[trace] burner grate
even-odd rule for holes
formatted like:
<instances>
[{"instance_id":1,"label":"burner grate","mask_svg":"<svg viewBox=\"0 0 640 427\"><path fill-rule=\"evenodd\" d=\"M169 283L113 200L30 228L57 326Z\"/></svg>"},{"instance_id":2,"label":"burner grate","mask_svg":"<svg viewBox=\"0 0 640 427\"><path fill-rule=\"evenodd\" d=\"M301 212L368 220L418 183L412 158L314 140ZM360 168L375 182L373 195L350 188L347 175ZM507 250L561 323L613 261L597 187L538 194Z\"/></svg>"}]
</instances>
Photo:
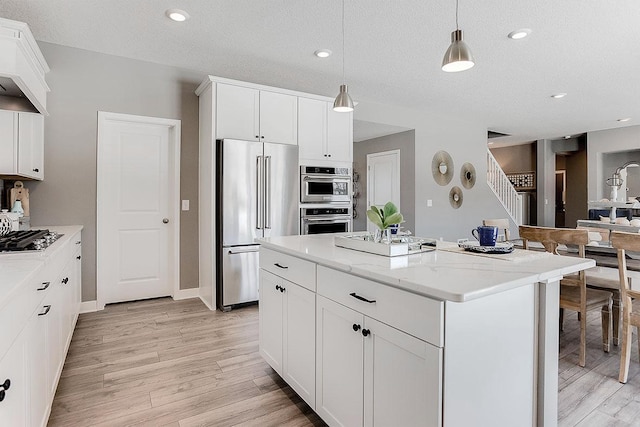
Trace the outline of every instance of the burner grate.
<instances>
[{"instance_id":1,"label":"burner grate","mask_svg":"<svg viewBox=\"0 0 640 427\"><path fill-rule=\"evenodd\" d=\"M19 251L28 250L34 240L43 238L47 234L49 233L49 230L24 230L22 231L13 231L3 236L0 236L0 252L13 251Z\"/></svg>"}]
</instances>

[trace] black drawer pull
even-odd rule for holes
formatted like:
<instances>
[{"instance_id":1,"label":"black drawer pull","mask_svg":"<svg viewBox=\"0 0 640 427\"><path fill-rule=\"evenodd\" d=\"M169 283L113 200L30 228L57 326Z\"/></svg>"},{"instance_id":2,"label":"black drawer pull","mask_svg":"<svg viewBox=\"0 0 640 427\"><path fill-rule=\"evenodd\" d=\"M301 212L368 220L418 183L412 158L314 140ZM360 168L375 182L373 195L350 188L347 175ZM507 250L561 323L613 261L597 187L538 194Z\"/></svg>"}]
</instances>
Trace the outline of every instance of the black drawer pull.
<instances>
[{"instance_id":1,"label":"black drawer pull","mask_svg":"<svg viewBox=\"0 0 640 427\"><path fill-rule=\"evenodd\" d=\"M354 292L355 293L350 293L350 297L351 296L361 301L369 303L376 303L376 300L369 300L363 297L358 295Z\"/></svg>"},{"instance_id":2,"label":"black drawer pull","mask_svg":"<svg viewBox=\"0 0 640 427\"><path fill-rule=\"evenodd\" d=\"M364 329L362 330L362 334L364 337L368 337L366 336L370 335L370 330L368 329Z\"/></svg>"},{"instance_id":3,"label":"black drawer pull","mask_svg":"<svg viewBox=\"0 0 640 427\"><path fill-rule=\"evenodd\" d=\"M81 256L80 255L76 257L77 260L81 260Z\"/></svg>"},{"instance_id":4,"label":"black drawer pull","mask_svg":"<svg viewBox=\"0 0 640 427\"><path fill-rule=\"evenodd\" d=\"M0 401L1 403L4 399L6 394L6 390L9 390L11 383L10 379L6 379L3 384L0 384L0 388L3 390L0 390Z\"/></svg>"},{"instance_id":5,"label":"black drawer pull","mask_svg":"<svg viewBox=\"0 0 640 427\"><path fill-rule=\"evenodd\" d=\"M43 291L47 289L50 285L50 282L42 282L43 287L37 288L37 291Z\"/></svg>"},{"instance_id":6,"label":"black drawer pull","mask_svg":"<svg viewBox=\"0 0 640 427\"><path fill-rule=\"evenodd\" d=\"M51 308L51 305L48 305L44 306L45 310L41 313L38 314L38 316L44 316L48 314Z\"/></svg>"},{"instance_id":7,"label":"black drawer pull","mask_svg":"<svg viewBox=\"0 0 640 427\"><path fill-rule=\"evenodd\" d=\"M353 324L353 326L352 327L355 332L358 332L356 331L360 330L361 326L358 324Z\"/></svg>"},{"instance_id":8,"label":"black drawer pull","mask_svg":"<svg viewBox=\"0 0 640 427\"><path fill-rule=\"evenodd\" d=\"M275 266L282 269L288 269L288 266L284 266L278 263L274 263Z\"/></svg>"},{"instance_id":9,"label":"black drawer pull","mask_svg":"<svg viewBox=\"0 0 640 427\"><path fill-rule=\"evenodd\" d=\"M69 279L70 278L66 277L60 281L64 284L67 284L69 280Z\"/></svg>"},{"instance_id":10,"label":"black drawer pull","mask_svg":"<svg viewBox=\"0 0 640 427\"><path fill-rule=\"evenodd\" d=\"M80 245L81 243L81 241L76 241L75 243L76 245Z\"/></svg>"}]
</instances>

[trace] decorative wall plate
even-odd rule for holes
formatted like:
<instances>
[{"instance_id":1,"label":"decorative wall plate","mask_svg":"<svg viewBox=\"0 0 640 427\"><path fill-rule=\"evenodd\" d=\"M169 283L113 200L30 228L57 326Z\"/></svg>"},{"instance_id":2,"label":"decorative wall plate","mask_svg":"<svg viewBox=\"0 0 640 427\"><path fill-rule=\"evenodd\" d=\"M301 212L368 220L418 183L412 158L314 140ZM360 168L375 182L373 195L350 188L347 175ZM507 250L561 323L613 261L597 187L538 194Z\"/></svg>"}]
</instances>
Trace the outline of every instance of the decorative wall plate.
<instances>
[{"instance_id":1,"label":"decorative wall plate","mask_svg":"<svg viewBox=\"0 0 640 427\"><path fill-rule=\"evenodd\" d=\"M461 207L463 202L463 193L461 188L457 186L455 186L450 190L449 197L449 201L451 205L454 209L457 209Z\"/></svg>"},{"instance_id":2,"label":"decorative wall plate","mask_svg":"<svg viewBox=\"0 0 640 427\"><path fill-rule=\"evenodd\" d=\"M473 188L475 184L476 180L476 171L474 166L470 163L467 162L462 165L460 176L460 180L464 188L469 189Z\"/></svg>"},{"instance_id":3,"label":"decorative wall plate","mask_svg":"<svg viewBox=\"0 0 640 427\"><path fill-rule=\"evenodd\" d=\"M445 151L440 151L436 152L432 160L432 174L435 182L442 186L444 186L451 182L453 176L454 170L454 166L453 161L450 155Z\"/></svg>"}]
</instances>

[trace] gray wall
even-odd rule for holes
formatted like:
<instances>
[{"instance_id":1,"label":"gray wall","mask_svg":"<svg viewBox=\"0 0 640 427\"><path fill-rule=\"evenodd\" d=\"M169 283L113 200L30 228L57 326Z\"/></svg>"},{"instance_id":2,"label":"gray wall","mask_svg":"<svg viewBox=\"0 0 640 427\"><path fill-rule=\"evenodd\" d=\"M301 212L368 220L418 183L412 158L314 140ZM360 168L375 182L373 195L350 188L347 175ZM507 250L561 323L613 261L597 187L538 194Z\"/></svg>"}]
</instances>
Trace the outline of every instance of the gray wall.
<instances>
[{"instance_id":1,"label":"gray wall","mask_svg":"<svg viewBox=\"0 0 640 427\"><path fill-rule=\"evenodd\" d=\"M415 147L415 132L414 130L399 133L354 143L353 151L354 169L360 176L358 187L360 194L357 207L358 217L353 221L354 231L364 231L367 227L366 211L368 207L366 203L367 199L367 154L382 152L396 149L400 150L400 209L405 219L404 228L415 232L415 163L414 159Z\"/></svg>"},{"instance_id":2,"label":"gray wall","mask_svg":"<svg viewBox=\"0 0 640 427\"><path fill-rule=\"evenodd\" d=\"M490 149L495 158L505 173L516 173L536 171L536 142L530 143Z\"/></svg>"},{"instance_id":3,"label":"gray wall","mask_svg":"<svg viewBox=\"0 0 640 427\"><path fill-rule=\"evenodd\" d=\"M640 162L640 150L636 150L612 153L604 153L602 158L603 172L605 179L612 176L615 172L617 168L630 161L636 161ZM640 168L636 167L629 167L627 170L627 179L623 186L619 192L620 197L622 190L626 189L627 197L635 197L640 196ZM604 197L609 197L610 187L606 186L605 188Z\"/></svg>"},{"instance_id":4,"label":"gray wall","mask_svg":"<svg viewBox=\"0 0 640 427\"><path fill-rule=\"evenodd\" d=\"M205 74L175 68L46 43L38 43L51 69L46 79L51 89L47 106L50 116L45 119L45 180L41 182L30 182L25 185L30 189L31 219L33 225L83 225L82 301L96 300L96 158L97 112L102 111L176 119L182 120L181 151L181 199L190 199L191 211L181 213L180 272L180 288L198 287L198 221L197 216L198 196L198 97L193 93Z\"/></svg>"},{"instance_id":5,"label":"gray wall","mask_svg":"<svg viewBox=\"0 0 640 427\"><path fill-rule=\"evenodd\" d=\"M380 104L359 98L359 104L354 112L354 119L397 126L415 130L415 235L426 237L443 238L454 241L458 238L472 238L471 229L481 224L483 218L507 218L508 215L486 182L487 130L483 124L451 116L444 116L437 112L426 112L403 107ZM431 162L434 155L438 150L447 150L454 160L454 177L448 185L440 186L434 180L431 173ZM460 179L460 168L464 162L470 162L475 166L477 177L476 185L470 190L463 189L463 205L458 209L453 209L450 205L448 199L449 192L454 185L463 188ZM427 200L432 200L432 207L427 207ZM517 228L511 230L517 236Z\"/></svg>"}]
</instances>

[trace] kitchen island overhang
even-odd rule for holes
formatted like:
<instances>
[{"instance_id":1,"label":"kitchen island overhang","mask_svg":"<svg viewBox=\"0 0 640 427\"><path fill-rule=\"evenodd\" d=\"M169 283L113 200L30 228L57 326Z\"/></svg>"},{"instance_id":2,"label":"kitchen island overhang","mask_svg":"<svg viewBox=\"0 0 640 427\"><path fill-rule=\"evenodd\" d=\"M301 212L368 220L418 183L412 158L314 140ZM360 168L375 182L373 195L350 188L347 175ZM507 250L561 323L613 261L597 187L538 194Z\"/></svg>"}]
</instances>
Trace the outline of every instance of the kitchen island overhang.
<instances>
[{"instance_id":1,"label":"kitchen island overhang","mask_svg":"<svg viewBox=\"0 0 640 427\"><path fill-rule=\"evenodd\" d=\"M317 276L304 287L313 294L316 311L316 355L314 365L322 362L321 312L320 302L328 300L365 316L364 324L382 322L440 349L439 364L440 389L439 411L432 425L462 425L466 423L491 422L495 425L526 421L532 425L557 425L558 320L559 281L563 276L593 267L595 261L536 252L521 253L519 260L484 257L442 250L398 257L387 257L359 252L334 246L332 235L280 237L260 240L262 252L270 256L261 257L261 281L264 272L285 279L297 269L296 265L284 265L288 260L300 260L316 267L313 271L307 270L305 276ZM394 316L387 301L396 300L416 304L414 310L433 311L433 316L419 327L430 331L436 323L439 332L420 336L421 329L402 318L420 318L420 312L413 315L405 304L398 306ZM330 424L338 419L327 421L327 408L322 408L324 388L322 378L328 366L316 366L315 395L305 400ZM364 419L383 419L384 410L374 411L380 404L375 395L383 393L364 380ZM272 266L278 263L273 254L282 256L281 268ZM360 301L358 297L379 301L371 303ZM363 358L372 364L372 354ZM420 300L432 304L422 308ZM264 287L261 283L261 304Z\"/></svg>"}]
</instances>

